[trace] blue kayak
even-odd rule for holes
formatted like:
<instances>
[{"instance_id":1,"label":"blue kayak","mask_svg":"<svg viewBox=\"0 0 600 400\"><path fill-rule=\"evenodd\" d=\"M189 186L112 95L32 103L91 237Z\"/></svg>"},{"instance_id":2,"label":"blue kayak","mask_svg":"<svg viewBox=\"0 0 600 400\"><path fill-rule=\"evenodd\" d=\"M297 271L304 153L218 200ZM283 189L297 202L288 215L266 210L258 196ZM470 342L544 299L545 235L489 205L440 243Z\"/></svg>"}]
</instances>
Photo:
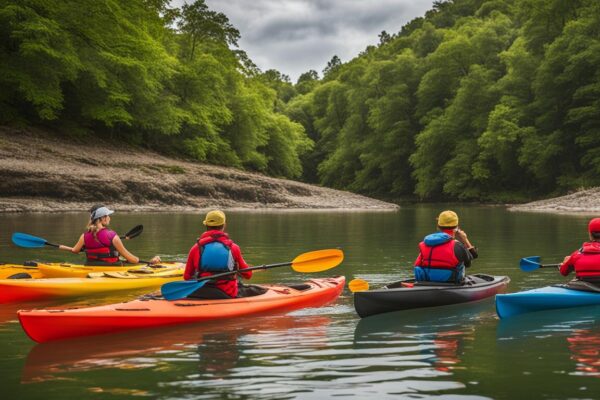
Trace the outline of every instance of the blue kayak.
<instances>
[{"instance_id":1,"label":"blue kayak","mask_svg":"<svg viewBox=\"0 0 600 400\"><path fill-rule=\"evenodd\" d=\"M500 318L506 318L525 313L554 309L596 305L600 305L600 290L597 286L587 283L578 282L577 285L558 285L545 287L526 291L507 294L500 294L496 295L496 309L497 313Z\"/></svg>"}]
</instances>

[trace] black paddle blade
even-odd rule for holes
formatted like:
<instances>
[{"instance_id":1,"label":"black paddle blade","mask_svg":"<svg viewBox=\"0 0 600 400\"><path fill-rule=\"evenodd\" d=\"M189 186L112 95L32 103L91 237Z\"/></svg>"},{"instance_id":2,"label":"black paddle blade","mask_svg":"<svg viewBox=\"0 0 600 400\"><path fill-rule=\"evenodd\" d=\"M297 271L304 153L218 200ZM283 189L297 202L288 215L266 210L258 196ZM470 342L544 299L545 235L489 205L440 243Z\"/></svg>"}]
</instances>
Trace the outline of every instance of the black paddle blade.
<instances>
[{"instance_id":1,"label":"black paddle blade","mask_svg":"<svg viewBox=\"0 0 600 400\"><path fill-rule=\"evenodd\" d=\"M132 239L140 235L143 231L143 225L137 225L129 231L124 235L122 237L126 239Z\"/></svg>"}]
</instances>

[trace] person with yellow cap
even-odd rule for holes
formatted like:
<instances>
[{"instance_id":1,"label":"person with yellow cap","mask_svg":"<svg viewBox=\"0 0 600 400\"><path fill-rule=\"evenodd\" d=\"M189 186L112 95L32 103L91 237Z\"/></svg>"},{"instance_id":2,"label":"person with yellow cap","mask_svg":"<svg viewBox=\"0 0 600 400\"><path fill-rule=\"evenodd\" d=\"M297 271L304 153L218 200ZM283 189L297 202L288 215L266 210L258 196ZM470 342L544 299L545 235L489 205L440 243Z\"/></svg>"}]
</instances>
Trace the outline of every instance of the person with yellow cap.
<instances>
[{"instance_id":1,"label":"person with yellow cap","mask_svg":"<svg viewBox=\"0 0 600 400\"><path fill-rule=\"evenodd\" d=\"M184 280L193 280L215 274L236 270L244 278L249 280L252 276L252 271L242 271L249 267L243 258L239 246L233 242L225 232L226 220L225 213L219 210L208 211L203 223L207 229L192 247L188 255L184 276ZM237 274L234 273L226 277L209 282L188 297L210 299L221 299L241 297L238 288Z\"/></svg>"},{"instance_id":2,"label":"person with yellow cap","mask_svg":"<svg viewBox=\"0 0 600 400\"><path fill-rule=\"evenodd\" d=\"M465 232L459 229L458 222L458 215L453 211L447 210L439 214L437 221L438 232L427 235L419 245L419 254L415 262L414 271L416 281L450 282L459 284L464 282L466 268L470 267L472 260L478 257L477 250L469 241Z\"/></svg>"}]
</instances>

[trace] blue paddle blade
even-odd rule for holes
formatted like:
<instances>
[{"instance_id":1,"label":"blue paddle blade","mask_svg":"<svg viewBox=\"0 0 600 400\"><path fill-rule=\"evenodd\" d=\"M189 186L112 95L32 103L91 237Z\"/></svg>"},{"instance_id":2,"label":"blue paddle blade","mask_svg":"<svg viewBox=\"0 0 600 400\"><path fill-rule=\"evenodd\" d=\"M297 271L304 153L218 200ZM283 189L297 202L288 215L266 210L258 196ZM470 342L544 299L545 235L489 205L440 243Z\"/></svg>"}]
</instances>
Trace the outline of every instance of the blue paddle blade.
<instances>
[{"instance_id":1,"label":"blue paddle blade","mask_svg":"<svg viewBox=\"0 0 600 400\"><path fill-rule=\"evenodd\" d=\"M519 265L521 269L525 272L530 272L535 270L541 267L540 263L541 257L539 256L532 256L530 257L522 258Z\"/></svg>"},{"instance_id":2,"label":"blue paddle blade","mask_svg":"<svg viewBox=\"0 0 600 400\"><path fill-rule=\"evenodd\" d=\"M161 292L164 298L168 300L176 300L184 298L188 296L206 284L208 280L199 281L192 280L188 281L177 281L171 282L164 284L161 288Z\"/></svg>"},{"instance_id":3,"label":"blue paddle blade","mask_svg":"<svg viewBox=\"0 0 600 400\"><path fill-rule=\"evenodd\" d=\"M16 232L12 236L12 240L14 244L21 247L30 248L38 248L42 247L46 244L46 240L41 238L30 235L23 233Z\"/></svg>"}]
</instances>

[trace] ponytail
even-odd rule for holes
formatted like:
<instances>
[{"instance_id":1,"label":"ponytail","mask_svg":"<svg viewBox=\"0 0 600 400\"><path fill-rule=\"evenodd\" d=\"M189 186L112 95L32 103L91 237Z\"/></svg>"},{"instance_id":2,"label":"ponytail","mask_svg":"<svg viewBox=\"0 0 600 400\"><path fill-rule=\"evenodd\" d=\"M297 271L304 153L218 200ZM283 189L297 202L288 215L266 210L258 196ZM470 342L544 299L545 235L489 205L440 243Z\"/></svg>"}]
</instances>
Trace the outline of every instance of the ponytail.
<instances>
[{"instance_id":1,"label":"ponytail","mask_svg":"<svg viewBox=\"0 0 600 400\"><path fill-rule=\"evenodd\" d=\"M93 235L94 239L98 240L97 239L97 233L104 227L99 223L99 219L92 220L91 216L90 215L90 219L86 227L86 232L91 232ZM95 211L104 206L101 204L95 204L89 211L91 215L93 215Z\"/></svg>"},{"instance_id":2,"label":"ponytail","mask_svg":"<svg viewBox=\"0 0 600 400\"><path fill-rule=\"evenodd\" d=\"M97 240L97 234L103 227L103 225L101 224L99 219L93 220L90 219L86 227L86 231L92 233L95 240L96 238Z\"/></svg>"}]
</instances>

